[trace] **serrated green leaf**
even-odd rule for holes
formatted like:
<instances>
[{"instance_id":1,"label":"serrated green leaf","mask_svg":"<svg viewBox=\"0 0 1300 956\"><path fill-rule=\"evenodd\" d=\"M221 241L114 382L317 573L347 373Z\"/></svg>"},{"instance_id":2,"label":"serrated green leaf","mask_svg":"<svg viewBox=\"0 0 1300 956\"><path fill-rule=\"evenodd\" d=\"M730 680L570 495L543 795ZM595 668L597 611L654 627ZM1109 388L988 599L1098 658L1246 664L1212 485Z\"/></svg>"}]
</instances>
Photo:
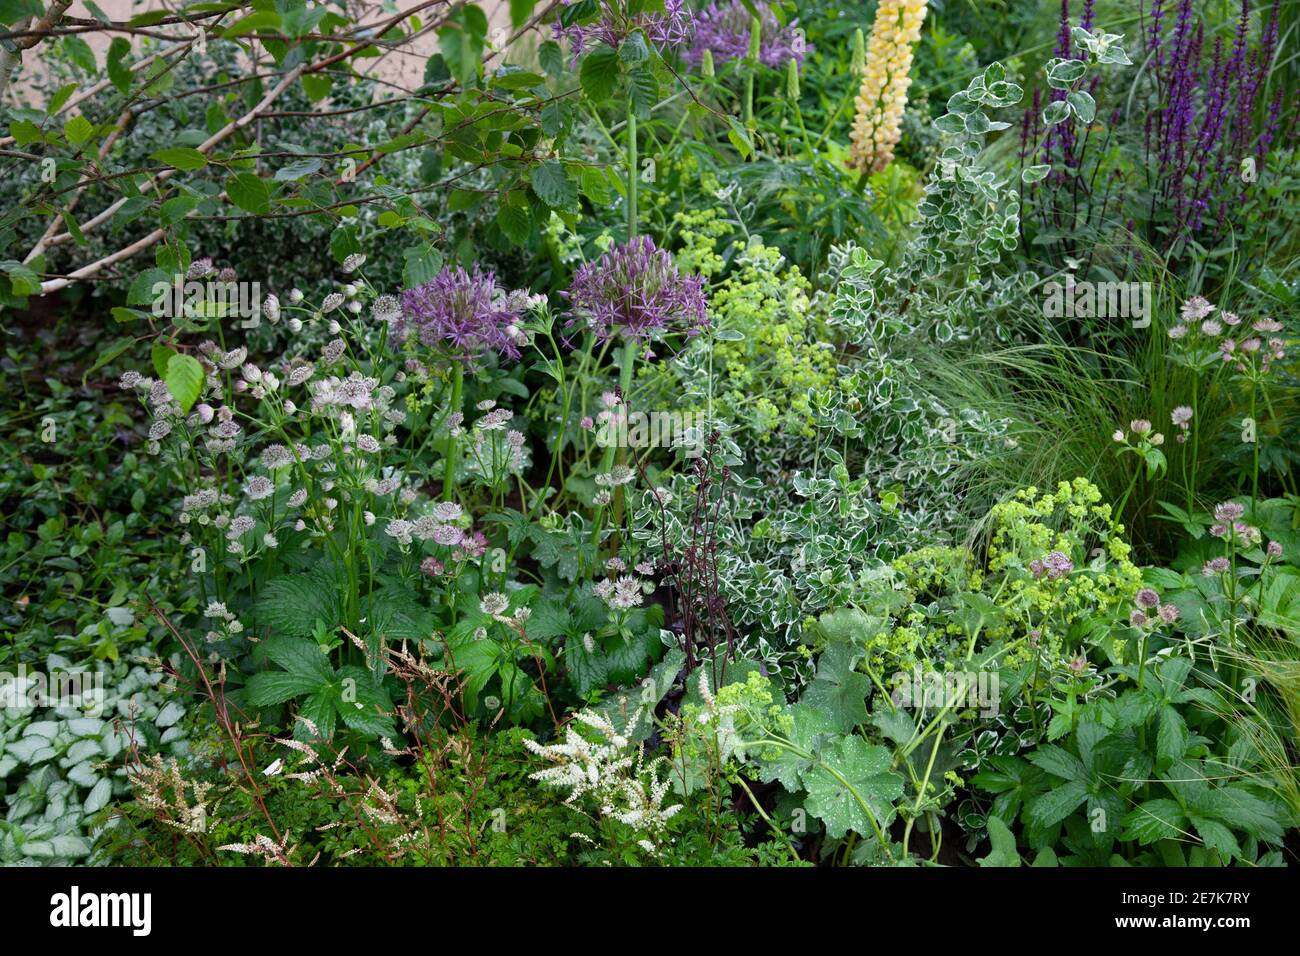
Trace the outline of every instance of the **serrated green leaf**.
<instances>
[{"instance_id":1,"label":"serrated green leaf","mask_svg":"<svg viewBox=\"0 0 1300 956\"><path fill-rule=\"evenodd\" d=\"M225 190L231 201L240 208L252 214L262 214L270 211L270 190L266 182L253 173L241 172L228 177L225 182Z\"/></svg>"},{"instance_id":2,"label":"serrated green leaf","mask_svg":"<svg viewBox=\"0 0 1300 956\"><path fill-rule=\"evenodd\" d=\"M549 160L533 168L530 173L530 182L534 191L541 200L554 209L570 210L577 206L577 189L562 163L554 160Z\"/></svg>"},{"instance_id":3,"label":"serrated green leaf","mask_svg":"<svg viewBox=\"0 0 1300 956\"><path fill-rule=\"evenodd\" d=\"M619 60L616 52L608 47L603 46L585 55L581 63L579 74L581 87L589 99L598 104L608 99L617 87L619 75Z\"/></svg>"},{"instance_id":4,"label":"serrated green leaf","mask_svg":"<svg viewBox=\"0 0 1300 956\"><path fill-rule=\"evenodd\" d=\"M172 395L181 406L182 412L187 413L197 400L201 393L204 380L204 372L201 363L190 355L176 354L170 358L164 379Z\"/></svg>"},{"instance_id":5,"label":"serrated green leaf","mask_svg":"<svg viewBox=\"0 0 1300 956\"><path fill-rule=\"evenodd\" d=\"M207 165L207 157L198 150L191 147L171 147L153 152L149 158L183 171L191 171L202 168Z\"/></svg>"},{"instance_id":6,"label":"serrated green leaf","mask_svg":"<svg viewBox=\"0 0 1300 956\"><path fill-rule=\"evenodd\" d=\"M1028 819L1031 825L1038 828L1046 828L1062 821L1084 803L1088 796L1086 784L1078 780L1069 780L1061 786L1032 800L1028 806Z\"/></svg>"}]
</instances>

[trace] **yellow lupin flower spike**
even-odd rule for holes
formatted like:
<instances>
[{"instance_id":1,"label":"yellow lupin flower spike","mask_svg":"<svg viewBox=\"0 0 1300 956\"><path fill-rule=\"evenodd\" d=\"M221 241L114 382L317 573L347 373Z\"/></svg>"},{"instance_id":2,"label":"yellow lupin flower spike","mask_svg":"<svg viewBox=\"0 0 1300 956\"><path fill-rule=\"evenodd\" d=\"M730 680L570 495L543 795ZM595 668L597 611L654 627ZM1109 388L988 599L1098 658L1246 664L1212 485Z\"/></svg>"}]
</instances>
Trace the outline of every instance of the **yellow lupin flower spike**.
<instances>
[{"instance_id":1,"label":"yellow lupin flower spike","mask_svg":"<svg viewBox=\"0 0 1300 956\"><path fill-rule=\"evenodd\" d=\"M912 46L919 38L927 7L926 0L880 0L870 39L859 93L856 99L857 110L851 135L852 144L849 168L868 173L879 172L892 162L895 147L900 137L900 124L911 80L909 73L913 57Z\"/></svg>"}]
</instances>

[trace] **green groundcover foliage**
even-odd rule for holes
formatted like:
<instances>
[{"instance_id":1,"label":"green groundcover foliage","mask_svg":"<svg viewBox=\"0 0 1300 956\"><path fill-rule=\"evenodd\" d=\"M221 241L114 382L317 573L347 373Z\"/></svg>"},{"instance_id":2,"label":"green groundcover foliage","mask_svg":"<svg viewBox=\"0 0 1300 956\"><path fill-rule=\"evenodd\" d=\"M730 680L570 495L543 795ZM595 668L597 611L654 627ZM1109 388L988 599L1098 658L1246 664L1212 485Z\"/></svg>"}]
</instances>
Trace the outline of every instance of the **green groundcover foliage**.
<instances>
[{"instance_id":1,"label":"green groundcover foliage","mask_svg":"<svg viewBox=\"0 0 1300 956\"><path fill-rule=\"evenodd\" d=\"M1300 817L1300 142L1300 1L995 3L581 0L361 5L309 0L134 5L126 14L52 0L0 0L0 423L0 864L71 865L1258 867L1291 864Z\"/></svg>"}]
</instances>

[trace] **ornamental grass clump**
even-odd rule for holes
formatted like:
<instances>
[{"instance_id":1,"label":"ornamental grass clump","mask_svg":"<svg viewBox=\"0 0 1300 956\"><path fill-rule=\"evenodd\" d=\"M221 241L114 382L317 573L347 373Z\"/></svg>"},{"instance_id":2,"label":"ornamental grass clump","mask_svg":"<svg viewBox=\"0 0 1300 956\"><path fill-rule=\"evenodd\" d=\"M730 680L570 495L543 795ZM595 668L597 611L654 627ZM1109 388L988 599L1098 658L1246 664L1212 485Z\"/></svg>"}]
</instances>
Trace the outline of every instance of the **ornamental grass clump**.
<instances>
[{"instance_id":1,"label":"ornamental grass clump","mask_svg":"<svg viewBox=\"0 0 1300 956\"><path fill-rule=\"evenodd\" d=\"M901 131L901 121L911 80L909 73L913 56L912 48L919 38L926 11L926 0L881 0L872 29L860 90L856 99L857 111L853 126L850 168L869 174L881 171L892 162Z\"/></svg>"}]
</instances>

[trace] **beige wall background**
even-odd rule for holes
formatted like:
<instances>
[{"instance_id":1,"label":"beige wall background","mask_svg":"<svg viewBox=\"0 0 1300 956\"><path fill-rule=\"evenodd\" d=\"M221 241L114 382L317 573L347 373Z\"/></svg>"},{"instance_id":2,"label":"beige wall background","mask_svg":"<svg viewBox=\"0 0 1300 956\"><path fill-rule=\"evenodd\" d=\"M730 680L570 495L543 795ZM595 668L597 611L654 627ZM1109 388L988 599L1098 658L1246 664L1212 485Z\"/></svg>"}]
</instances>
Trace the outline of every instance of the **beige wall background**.
<instances>
[{"instance_id":1,"label":"beige wall background","mask_svg":"<svg viewBox=\"0 0 1300 956\"><path fill-rule=\"evenodd\" d=\"M401 48L387 51L380 57L355 59L353 63L358 71L409 89L418 87L422 79L426 58L438 51L437 35L429 30ZM154 0L96 0L98 7L113 21L125 21L148 10L172 8L171 4ZM399 10L414 9L418 0L399 0L397 11L384 9L380 3L363 0L349 0L347 7L359 23L380 22L395 15ZM508 3L503 0L479 0L478 4L490 18L489 39L503 44L509 34L510 20ZM21 99L30 93L30 79L39 72L42 44L24 54L21 69L11 88L11 96ZM102 67L106 51L114 36L126 36L138 50L142 42L140 37L103 31L80 34L90 45ZM69 16L90 18L91 14L80 0L67 11ZM440 8L432 7L419 14L425 27L440 15ZM177 28L169 27L166 32L174 32Z\"/></svg>"}]
</instances>

